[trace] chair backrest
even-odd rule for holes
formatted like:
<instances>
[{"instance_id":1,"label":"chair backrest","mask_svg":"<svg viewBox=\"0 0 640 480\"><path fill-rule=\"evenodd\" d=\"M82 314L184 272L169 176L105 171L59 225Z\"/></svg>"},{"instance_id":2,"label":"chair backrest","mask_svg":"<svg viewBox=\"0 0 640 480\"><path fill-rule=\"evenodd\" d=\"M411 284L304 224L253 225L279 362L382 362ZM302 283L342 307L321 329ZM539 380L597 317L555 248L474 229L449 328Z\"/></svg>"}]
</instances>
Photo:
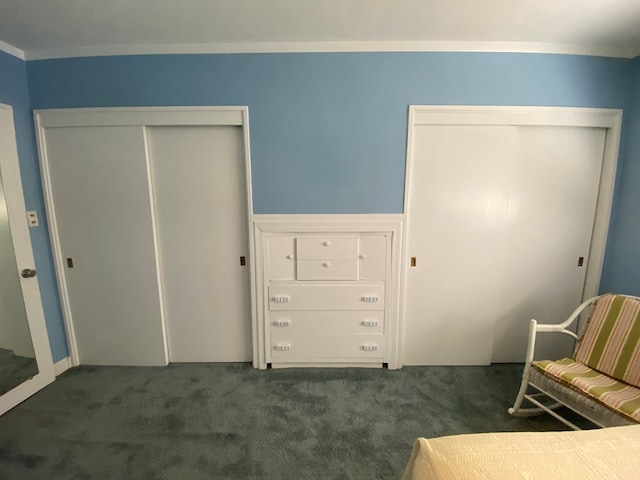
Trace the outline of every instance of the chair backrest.
<instances>
[{"instance_id":1,"label":"chair backrest","mask_svg":"<svg viewBox=\"0 0 640 480\"><path fill-rule=\"evenodd\" d=\"M589 367L616 379L640 388L640 299L614 294L605 294L598 299L576 349L575 359Z\"/></svg>"}]
</instances>

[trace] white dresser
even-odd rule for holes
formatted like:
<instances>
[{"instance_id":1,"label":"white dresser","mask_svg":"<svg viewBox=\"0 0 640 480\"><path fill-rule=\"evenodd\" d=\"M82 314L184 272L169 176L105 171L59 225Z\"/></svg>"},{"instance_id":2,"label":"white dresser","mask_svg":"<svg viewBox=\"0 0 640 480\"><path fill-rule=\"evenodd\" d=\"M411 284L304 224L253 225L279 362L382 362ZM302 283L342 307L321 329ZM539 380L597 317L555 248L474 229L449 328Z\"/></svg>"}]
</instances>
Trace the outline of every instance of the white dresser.
<instances>
[{"instance_id":1,"label":"white dresser","mask_svg":"<svg viewBox=\"0 0 640 480\"><path fill-rule=\"evenodd\" d=\"M258 223L256 243L261 255L256 256L260 265L257 269L260 303L257 323L264 361L261 366L283 367L294 366L387 366L394 369L397 340L397 269L394 263L394 251L399 244L399 226L396 221L384 227L370 224L370 219L366 224L321 222L286 225Z\"/></svg>"}]
</instances>

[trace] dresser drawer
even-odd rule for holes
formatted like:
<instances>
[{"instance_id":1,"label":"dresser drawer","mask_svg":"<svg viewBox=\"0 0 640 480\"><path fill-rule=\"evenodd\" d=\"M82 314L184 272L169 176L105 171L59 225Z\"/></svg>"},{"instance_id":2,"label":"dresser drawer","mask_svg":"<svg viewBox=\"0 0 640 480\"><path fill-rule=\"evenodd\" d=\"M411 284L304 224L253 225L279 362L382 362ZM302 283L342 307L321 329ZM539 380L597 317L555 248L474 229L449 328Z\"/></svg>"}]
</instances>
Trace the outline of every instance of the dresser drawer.
<instances>
[{"instance_id":1,"label":"dresser drawer","mask_svg":"<svg viewBox=\"0 0 640 480\"><path fill-rule=\"evenodd\" d=\"M326 259L322 260L298 260L297 265L297 280L357 280L358 274L358 261L354 259L352 260L345 260Z\"/></svg>"},{"instance_id":2,"label":"dresser drawer","mask_svg":"<svg viewBox=\"0 0 640 480\"><path fill-rule=\"evenodd\" d=\"M370 282L358 283L335 283L327 284L313 283L282 283L269 285L269 310L384 310L384 282Z\"/></svg>"},{"instance_id":3,"label":"dresser drawer","mask_svg":"<svg viewBox=\"0 0 640 480\"><path fill-rule=\"evenodd\" d=\"M328 236L326 237L299 237L296 242L297 250L297 259L356 259L358 255L358 237L334 237Z\"/></svg>"},{"instance_id":4,"label":"dresser drawer","mask_svg":"<svg viewBox=\"0 0 640 480\"><path fill-rule=\"evenodd\" d=\"M384 334L384 311L369 310L371 311L275 311L269 313L269 328L272 333L278 332L298 338L302 336L321 336L330 333L334 335L357 335Z\"/></svg>"},{"instance_id":5,"label":"dresser drawer","mask_svg":"<svg viewBox=\"0 0 640 480\"><path fill-rule=\"evenodd\" d=\"M385 351L385 337L380 335L349 335L345 336L333 335L297 337L279 331L271 333L271 359L285 361L297 361L338 358L342 359L349 358L360 359L364 358L383 359Z\"/></svg>"}]
</instances>

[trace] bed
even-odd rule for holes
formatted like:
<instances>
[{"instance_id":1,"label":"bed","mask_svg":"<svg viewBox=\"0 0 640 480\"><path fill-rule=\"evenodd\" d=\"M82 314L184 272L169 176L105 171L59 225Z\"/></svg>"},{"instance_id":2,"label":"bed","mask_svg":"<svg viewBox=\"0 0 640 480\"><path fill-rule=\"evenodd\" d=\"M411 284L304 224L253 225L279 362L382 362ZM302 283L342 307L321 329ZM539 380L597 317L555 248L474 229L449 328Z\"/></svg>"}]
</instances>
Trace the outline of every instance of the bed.
<instances>
[{"instance_id":1,"label":"bed","mask_svg":"<svg viewBox=\"0 0 640 480\"><path fill-rule=\"evenodd\" d=\"M451 436L429 439L417 438L402 480L466 480L477 479L490 480L515 479L538 480L591 480L624 480L640 478L640 425L634 425L593 430L561 432L528 432L472 434Z\"/></svg>"}]
</instances>

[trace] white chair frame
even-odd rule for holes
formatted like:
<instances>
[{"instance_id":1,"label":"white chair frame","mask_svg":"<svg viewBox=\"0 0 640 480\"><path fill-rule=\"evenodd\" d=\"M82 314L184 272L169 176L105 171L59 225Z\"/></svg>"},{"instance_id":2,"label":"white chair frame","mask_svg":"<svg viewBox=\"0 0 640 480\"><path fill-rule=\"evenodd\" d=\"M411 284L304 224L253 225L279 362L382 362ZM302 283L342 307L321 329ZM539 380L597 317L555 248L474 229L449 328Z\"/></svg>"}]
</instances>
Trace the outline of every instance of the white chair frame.
<instances>
[{"instance_id":1,"label":"white chair frame","mask_svg":"<svg viewBox=\"0 0 640 480\"><path fill-rule=\"evenodd\" d=\"M507 411L513 416L530 416L539 415L546 412L574 430L582 430L577 426L554 411L559 407L564 406L575 411L580 414L577 410L562 402L552 394L531 383L529 378L532 364L534 359L536 337L538 333L559 333L571 336L577 344L580 335L567 328L579 319L580 315L587 309L594 306L597 301L601 296L596 296L587 300L577 307L567 320L558 324L540 324L534 319L530 319L529 336L526 357L521 384L514 405ZM553 399L555 403L548 405L543 404L539 399L545 397ZM530 408L521 408L525 399L536 407ZM527 393L528 387L534 388L538 393ZM601 427L606 426L588 418L592 422ZM640 297L624 296L640 300Z\"/></svg>"}]
</instances>

